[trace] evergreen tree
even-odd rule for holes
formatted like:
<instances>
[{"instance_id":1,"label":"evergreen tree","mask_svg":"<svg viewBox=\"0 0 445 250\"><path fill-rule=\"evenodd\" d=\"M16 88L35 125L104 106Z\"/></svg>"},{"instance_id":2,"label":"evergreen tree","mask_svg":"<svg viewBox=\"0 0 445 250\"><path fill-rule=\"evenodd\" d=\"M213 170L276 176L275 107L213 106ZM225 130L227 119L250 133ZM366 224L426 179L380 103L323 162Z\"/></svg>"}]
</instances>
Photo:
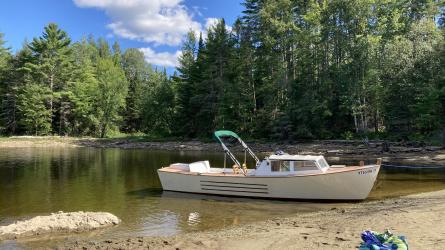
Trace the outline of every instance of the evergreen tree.
<instances>
[{"instance_id":1,"label":"evergreen tree","mask_svg":"<svg viewBox=\"0 0 445 250\"><path fill-rule=\"evenodd\" d=\"M4 93L2 97L2 111L1 115L5 130L5 133L11 134L15 134L21 132L19 128L20 112L18 109L18 99L21 88L25 88L25 84L30 83L32 79L31 72L26 66L26 64L32 61L32 52L29 48L28 42L25 41L21 50L20 49L12 59L10 65L10 73L6 75L5 82Z\"/></svg>"},{"instance_id":2,"label":"evergreen tree","mask_svg":"<svg viewBox=\"0 0 445 250\"><path fill-rule=\"evenodd\" d=\"M0 33L0 81L4 77L6 73L5 71L8 66L11 55L9 50L10 49L5 47L5 42L3 38L4 34Z\"/></svg>"},{"instance_id":3,"label":"evergreen tree","mask_svg":"<svg viewBox=\"0 0 445 250\"><path fill-rule=\"evenodd\" d=\"M41 37L33 39L29 46L33 53L33 60L26 65L32 72L34 76L33 81L48 86L51 93L49 100L49 109L52 114L52 131L61 134L65 128L66 112L64 103L65 101L64 91L66 90L72 72L70 59L71 50L69 46L71 41L66 32L62 30L54 23L49 23L44 29L44 31Z\"/></svg>"},{"instance_id":4,"label":"evergreen tree","mask_svg":"<svg viewBox=\"0 0 445 250\"><path fill-rule=\"evenodd\" d=\"M192 106L191 99L197 96L195 86L198 80L192 75L197 73L196 68L195 59L197 51L195 33L191 30L187 35L182 47L182 53L178 59L179 65L177 69L180 75L174 78L176 96L175 97L175 125L178 135L195 136L196 128L195 118L196 110Z\"/></svg>"},{"instance_id":5,"label":"evergreen tree","mask_svg":"<svg viewBox=\"0 0 445 250\"><path fill-rule=\"evenodd\" d=\"M49 87L41 84L29 83L25 87L21 88L18 98L18 110L20 111L21 115L20 123L22 124L28 133L35 135L47 135L51 130L51 110L47 108L47 104L51 99L52 95Z\"/></svg>"},{"instance_id":6,"label":"evergreen tree","mask_svg":"<svg viewBox=\"0 0 445 250\"><path fill-rule=\"evenodd\" d=\"M11 66L11 55L9 49L4 46L5 42L3 39L3 35L4 34L0 33L0 94L4 95L8 87L9 83L10 79L11 81L10 73L8 72L12 71ZM8 123L6 121L6 124L2 124L1 127L8 127ZM2 106L4 106L4 104L2 101Z\"/></svg>"},{"instance_id":7,"label":"evergreen tree","mask_svg":"<svg viewBox=\"0 0 445 250\"><path fill-rule=\"evenodd\" d=\"M137 49L130 48L125 51L122 58L122 65L128 84L128 94L126 98L126 106L124 114L124 124L123 131L133 133L141 130L141 115L143 106L142 104L144 96L143 92L147 84L153 73L151 66L146 63L142 52Z\"/></svg>"}]
</instances>

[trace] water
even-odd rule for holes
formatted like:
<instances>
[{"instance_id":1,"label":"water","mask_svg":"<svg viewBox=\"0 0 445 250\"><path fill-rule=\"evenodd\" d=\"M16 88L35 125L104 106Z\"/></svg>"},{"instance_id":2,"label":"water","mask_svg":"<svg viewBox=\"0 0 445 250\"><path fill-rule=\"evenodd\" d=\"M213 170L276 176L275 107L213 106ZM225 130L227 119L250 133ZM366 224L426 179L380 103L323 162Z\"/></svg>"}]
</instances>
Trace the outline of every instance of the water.
<instances>
[{"instance_id":1,"label":"water","mask_svg":"<svg viewBox=\"0 0 445 250\"><path fill-rule=\"evenodd\" d=\"M238 198L229 198L168 192L162 192L156 169L174 162L189 162L206 159L210 160L212 165L223 165L223 153L195 152L170 152L139 149L135 150L80 148L53 148L47 149L25 148L23 149L0 149L0 224L7 224L15 220L58 211L107 211L116 215L124 221L119 226L79 235L83 237L111 237L172 235L182 232L187 232L218 228L281 216L289 216L299 213L341 206L345 204L336 204L278 201ZM445 189L445 172L444 168L423 170L413 169L387 169L383 168L369 199L380 199L414 193Z\"/></svg>"}]
</instances>

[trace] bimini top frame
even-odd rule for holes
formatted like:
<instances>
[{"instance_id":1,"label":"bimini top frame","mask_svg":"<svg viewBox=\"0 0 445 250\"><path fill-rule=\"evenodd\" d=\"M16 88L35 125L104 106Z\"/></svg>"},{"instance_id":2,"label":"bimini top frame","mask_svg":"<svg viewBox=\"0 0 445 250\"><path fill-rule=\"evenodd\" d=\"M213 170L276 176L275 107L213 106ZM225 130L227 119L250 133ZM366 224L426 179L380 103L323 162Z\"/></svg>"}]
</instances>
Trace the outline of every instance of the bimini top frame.
<instances>
[{"instance_id":1,"label":"bimini top frame","mask_svg":"<svg viewBox=\"0 0 445 250\"><path fill-rule=\"evenodd\" d=\"M256 162L257 167L258 166L259 160L258 158L253 152L237 134L231 131L225 130L218 130L220 131L215 131L214 134L216 138L220 143L226 155L227 155L231 158L234 163L240 167L242 166L240 163L233 154L227 147L223 142L220 137L233 137L237 139L239 139L238 140L242 146L246 154L247 151Z\"/></svg>"}]
</instances>

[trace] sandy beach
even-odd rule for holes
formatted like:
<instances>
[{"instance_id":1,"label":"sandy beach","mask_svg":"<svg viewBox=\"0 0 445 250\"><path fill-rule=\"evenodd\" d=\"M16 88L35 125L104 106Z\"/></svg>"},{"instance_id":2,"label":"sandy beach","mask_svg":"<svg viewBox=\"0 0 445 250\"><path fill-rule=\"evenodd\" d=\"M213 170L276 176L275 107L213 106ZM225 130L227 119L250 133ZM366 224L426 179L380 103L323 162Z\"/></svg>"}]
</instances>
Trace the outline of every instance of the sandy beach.
<instances>
[{"instance_id":1,"label":"sandy beach","mask_svg":"<svg viewBox=\"0 0 445 250\"><path fill-rule=\"evenodd\" d=\"M183 234L171 237L139 237L123 239L110 239L103 241L70 241L57 247L61 249L88 249L92 248L105 249L255 249L355 249L360 243L360 233L364 230L382 231L388 229L399 235L403 235L407 237L410 249L445 249L445 223L442 219L445 215L445 190L380 201L353 203L341 208L333 207L324 211L291 216L286 218L278 218L266 221L240 226L226 228L222 230ZM245 216L249 216L247 210Z\"/></svg>"}]
</instances>

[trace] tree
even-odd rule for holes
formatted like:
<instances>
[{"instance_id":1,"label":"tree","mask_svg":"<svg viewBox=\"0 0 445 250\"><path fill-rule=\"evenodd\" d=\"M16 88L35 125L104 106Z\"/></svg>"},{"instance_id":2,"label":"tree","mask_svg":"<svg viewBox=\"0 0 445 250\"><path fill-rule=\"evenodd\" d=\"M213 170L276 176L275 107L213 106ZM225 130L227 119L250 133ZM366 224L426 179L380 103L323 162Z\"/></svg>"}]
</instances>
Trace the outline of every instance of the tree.
<instances>
[{"instance_id":1,"label":"tree","mask_svg":"<svg viewBox=\"0 0 445 250\"><path fill-rule=\"evenodd\" d=\"M203 63L202 73L200 81L195 82L194 86L196 93L192 100L193 103L197 103L196 107L199 107L195 116L195 124L197 131L197 135L202 136L207 136L216 128L229 128L232 117L228 117L230 110L232 93L233 89L233 79L234 75L232 74L231 65L233 54L234 41L226 28L225 21L222 19L217 22L215 26L209 28L205 48L201 50Z\"/></svg>"},{"instance_id":2,"label":"tree","mask_svg":"<svg viewBox=\"0 0 445 250\"><path fill-rule=\"evenodd\" d=\"M161 135L163 136L172 134L173 113L175 105L174 98L174 94L171 81L167 77L166 73L155 72L151 76L147 85L144 86L142 108L143 131L144 131L150 134Z\"/></svg>"},{"instance_id":3,"label":"tree","mask_svg":"<svg viewBox=\"0 0 445 250\"><path fill-rule=\"evenodd\" d=\"M11 79L11 75L10 72L12 71L11 66L11 55L9 49L4 46L5 42L3 39L3 35L4 34L0 33L0 92L3 96L5 92L6 92L8 88L8 84ZM2 124L2 127L8 127L9 125L7 120L6 124ZM4 106L4 102L3 105L1 106Z\"/></svg>"},{"instance_id":4,"label":"tree","mask_svg":"<svg viewBox=\"0 0 445 250\"><path fill-rule=\"evenodd\" d=\"M26 87L22 88L20 93L18 97L18 110L20 111L22 119L20 120L21 124L25 127L26 131L35 135L47 135L51 130L51 110L47 108L47 104L50 99L51 101L51 91L48 86L43 85L34 83L29 83Z\"/></svg>"},{"instance_id":5,"label":"tree","mask_svg":"<svg viewBox=\"0 0 445 250\"><path fill-rule=\"evenodd\" d=\"M73 80L69 86L70 100L72 104L71 123L71 127L70 131L75 135L85 135L98 134L99 123L95 108L98 89L97 71L94 63L93 62L98 55L98 51L96 47L85 40L80 41L72 46L74 63Z\"/></svg>"},{"instance_id":6,"label":"tree","mask_svg":"<svg viewBox=\"0 0 445 250\"><path fill-rule=\"evenodd\" d=\"M10 49L4 46L5 42L3 38L4 34L0 33L0 81L5 74L5 71L8 65L11 55L9 50Z\"/></svg>"},{"instance_id":7,"label":"tree","mask_svg":"<svg viewBox=\"0 0 445 250\"><path fill-rule=\"evenodd\" d=\"M197 95L195 86L199 80L196 77L196 69L195 58L197 53L195 32L189 31L182 46L182 53L178 59L179 65L177 68L179 75L174 78L176 96L175 97L175 124L177 133L181 135L191 136L195 136L196 130L195 118L196 110L192 105L192 98ZM200 36L201 45L202 43L202 37Z\"/></svg>"},{"instance_id":8,"label":"tree","mask_svg":"<svg viewBox=\"0 0 445 250\"><path fill-rule=\"evenodd\" d=\"M4 91L2 98L1 114L6 134L15 134L20 131L19 124L20 126L20 112L18 109L18 99L21 89L25 87L26 84L32 81L31 71L25 65L31 61L32 61L32 52L29 48L27 41L25 41L21 50L19 50L11 60L9 72L5 79Z\"/></svg>"},{"instance_id":9,"label":"tree","mask_svg":"<svg viewBox=\"0 0 445 250\"><path fill-rule=\"evenodd\" d=\"M127 83L124 72L119 66L115 64L112 58L100 58L96 67L97 72L96 72L98 83L98 88L96 94L96 114L99 125L99 135L101 138L105 137L108 131L118 124L121 120L119 113L119 110L125 106L125 99L128 89Z\"/></svg>"},{"instance_id":10,"label":"tree","mask_svg":"<svg viewBox=\"0 0 445 250\"><path fill-rule=\"evenodd\" d=\"M33 81L44 84L49 88L51 95L49 101L49 109L52 114L52 131L61 134L63 129L65 129L64 123L66 110L64 110L65 106L63 104L63 93L66 89L72 71L70 58L71 50L69 46L71 41L66 32L62 30L54 23L49 23L44 29L44 31L41 37L32 39L34 40L28 45L33 53L33 60L26 65L32 72L34 76Z\"/></svg>"},{"instance_id":11,"label":"tree","mask_svg":"<svg viewBox=\"0 0 445 250\"><path fill-rule=\"evenodd\" d=\"M122 57L122 65L128 84L128 93L126 99L125 111L123 115L124 117L124 122L123 131L132 133L140 130L142 121L141 117L142 113L144 96L144 92L149 80L153 76L153 71L150 65L145 62L144 55L140 50L132 48L126 50Z\"/></svg>"}]
</instances>

